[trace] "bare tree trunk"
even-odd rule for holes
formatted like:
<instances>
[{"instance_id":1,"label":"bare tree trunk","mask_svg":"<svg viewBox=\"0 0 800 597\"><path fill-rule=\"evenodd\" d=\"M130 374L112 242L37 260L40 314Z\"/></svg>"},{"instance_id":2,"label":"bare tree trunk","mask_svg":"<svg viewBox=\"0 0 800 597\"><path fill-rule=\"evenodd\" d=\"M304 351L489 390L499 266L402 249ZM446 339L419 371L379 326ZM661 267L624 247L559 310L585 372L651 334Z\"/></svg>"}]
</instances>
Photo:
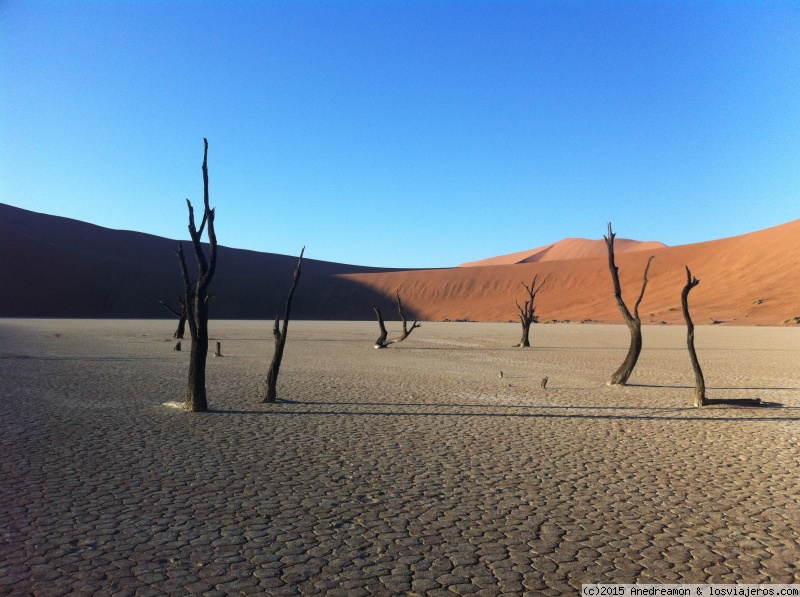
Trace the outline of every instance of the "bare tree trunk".
<instances>
[{"instance_id":1,"label":"bare tree trunk","mask_svg":"<svg viewBox=\"0 0 800 597\"><path fill-rule=\"evenodd\" d=\"M615 300L630 332L631 338L629 350L625 359L620 367L610 378L607 385L625 385L633 371L638 360L642 347L641 321L638 310L644 295L648 281L647 274L652 260L654 256L650 256L644 271L643 282L639 297L636 301L633 314L628 309L622 298L618 272L618 268L615 263L614 250L614 239L616 235L612 230L611 222L608 226L608 235L604 237L607 245L609 266L613 283Z\"/></svg>"},{"instance_id":2,"label":"bare tree trunk","mask_svg":"<svg viewBox=\"0 0 800 597\"><path fill-rule=\"evenodd\" d=\"M206 412L208 408L205 382L208 347L208 332L207 323L208 313L206 305L197 314L196 334L192 339L190 353L190 361L186 405L187 410L195 412Z\"/></svg>"},{"instance_id":3,"label":"bare tree trunk","mask_svg":"<svg viewBox=\"0 0 800 597\"><path fill-rule=\"evenodd\" d=\"M284 351L291 308L294 293L298 283L301 271L301 266L305 248L303 246L294 275L293 283L290 289L287 300L282 331L279 327L279 317L276 317L273 328L273 333L275 341L275 348L272 361L266 379L262 395L264 403L275 403L277 400L277 381Z\"/></svg>"},{"instance_id":4,"label":"bare tree trunk","mask_svg":"<svg viewBox=\"0 0 800 597\"><path fill-rule=\"evenodd\" d=\"M385 322L379 309L373 304L373 310L375 311L378 321L380 330L380 334L379 338L375 342L374 347L378 349L387 348L387 342L388 332L385 326Z\"/></svg>"},{"instance_id":5,"label":"bare tree trunk","mask_svg":"<svg viewBox=\"0 0 800 597\"><path fill-rule=\"evenodd\" d=\"M185 327L188 315L188 311L186 305L186 301L182 299L178 299L181 306L181 311L179 312L167 304L163 301L159 301L162 306L172 314L179 319L178 326L173 336L173 339L184 339Z\"/></svg>"},{"instance_id":6,"label":"bare tree trunk","mask_svg":"<svg viewBox=\"0 0 800 597\"><path fill-rule=\"evenodd\" d=\"M203 412L207 410L207 402L205 382L206 364L208 349L208 302L210 298L208 288L215 272L217 253L217 241L214 227L215 211L209 207L207 158L208 142L204 138L204 157L202 166L204 185L204 212L199 231L195 225L194 212L191 202L186 200L189 213L189 230L197 263L198 275L194 281L190 280L181 243L176 251L184 284L184 300L187 307L187 321L189 325L191 338L191 347L186 400L185 405L186 409L195 412ZM207 260L200 242L206 223L208 223L209 256Z\"/></svg>"},{"instance_id":7,"label":"bare tree trunk","mask_svg":"<svg viewBox=\"0 0 800 597\"><path fill-rule=\"evenodd\" d=\"M522 334L520 342L515 346L520 347L530 347L529 333L530 331L531 322L526 320L522 319L521 323L522 327Z\"/></svg>"},{"instance_id":8,"label":"bare tree trunk","mask_svg":"<svg viewBox=\"0 0 800 597\"><path fill-rule=\"evenodd\" d=\"M534 302L537 294L545 284L547 278L536 288L537 274L533 280L532 284L529 286L523 282L522 284L528 294L528 298L522 306L516 300L516 305L519 311L518 316L520 320L522 328L522 334L520 342L515 346L520 347L530 347L529 335L531 324L538 320L535 314L535 306Z\"/></svg>"},{"instance_id":9,"label":"bare tree trunk","mask_svg":"<svg viewBox=\"0 0 800 597\"><path fill-rule=\"evenodd\" d=\"M174 339L183 339L185 334L185 327L188 315L187 309L184 307L183 311L179 319L178 326L173 336Z\"/></svg>"},{"instance_id":10,"label":"bare tree trunk","mask_svg":"<svg viewBox=\"0 0 800 597\"><path fill-rule=\"evenodd\" d=\"M608 385L626 385L628 380L634 369L638 361L643 344L641 330L641 321L632 320L626 323L629 329L631 338L628 352L624 361L618 369L609 380Z\"/></svg>"},{"instance_id":11,"label":"bare tree trunk","mask_svg":"<svg viewBox=\"0 0 800 597\"><path fill-rule=\"evenodd\" d=\"M376 313L381 333L380 337L375 342L375 348L386 348L388 345L401 342L409 336L413 330L422 326L415 320L410 329L408 328L407 319L402 306L399 290L396 292L398 309L402 322L402 332L399 337L387 340L388 335L382 315L379 309L373 304L373 308Z\"/></svg>"},{"instance_id":12,"label":"bare tree trunk","mask_svg":"<svg viewBox=\"0 0 800 597\"><path fill-rule=\"evenodd\" d=\"M700 407L706 404L704 376L697 357L694 342L694 325L690 315L688 304L688 297L690 290L699 284L699 280L692 276L688 266L686 266L687 282L682 291L681 298L683 313L687 327L687 345L695 376L694 407Z\"/></svg>"}]
</instances>

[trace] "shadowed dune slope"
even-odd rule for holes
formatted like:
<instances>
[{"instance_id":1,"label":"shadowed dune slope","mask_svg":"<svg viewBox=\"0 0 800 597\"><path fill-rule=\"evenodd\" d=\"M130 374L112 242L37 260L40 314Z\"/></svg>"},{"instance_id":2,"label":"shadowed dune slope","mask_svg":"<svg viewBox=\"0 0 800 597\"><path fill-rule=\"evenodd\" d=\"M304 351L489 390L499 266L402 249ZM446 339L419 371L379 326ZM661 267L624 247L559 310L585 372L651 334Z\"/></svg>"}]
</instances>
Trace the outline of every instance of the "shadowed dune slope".
<instances>
[{"instance_id":1,"label":"shadowed dune slope","mask_svg":"<svg viewBox=\"0 0 800 597\"><path fill-rule=\"evenodd\" d=\"M516 319L515 301L524 299L523 281L529 284L535 274L549 279L537 298L539 320L590 320L615 323L622 321L614 301L603 240L569 239L523 254L521 263L428 270L395 270L363 267L306 259L292 314L299 319L373 319L372 303L381 307L387 319L398 319L392 297L399 288L409 316L427 320L452 320L507 321ZM177 241L135 232L111 230L62 217L44 215L0 204L0 275L4 289L0 296L0 317L66 317L139 318L169 317L157 301L161 299L175 305L182 291L175 249ZM640 311L643 322L682 323L679 296L685 280L684 264L702 281L689 297L695 323L709 323L712 319L740 325L781 325L785 320L800 315L800 253L795 246L800 234L800 219L777 227L727 239L674 247L618 239L618 263L624 298L633 308L648 255L656 255L650 270L650 281ZM220 247L217 274L212 285L212 319L271 319L282 312L297 257Z\"/></svg>"},{"instance_id":2,"label":"shadowed dune slope","mask_svg":"<svg viewBox=\"0 0 800 597\"><path fill-rule=\"evenodd\" d=\"M162 299L176 308L183 292L176 252L178 241L136 232L112 230L66 218L42 214L0 204L0 276L4 290L0 295L0 317L150 318L171 317L158 303ZM227 319L271 319L282 313L298 257L255 252L219 246L217 272L211 286L212 300L211 317ZM391 271L387 269L360 267L304 258L301 282L293 304L293 317L305 319L368 319L373 317L372 301L391 309L391 301L356 282L334 276L340 273ZM183 241L189 269L193 272L194 260L190 241Z\"/></svg>"}]
</instances>

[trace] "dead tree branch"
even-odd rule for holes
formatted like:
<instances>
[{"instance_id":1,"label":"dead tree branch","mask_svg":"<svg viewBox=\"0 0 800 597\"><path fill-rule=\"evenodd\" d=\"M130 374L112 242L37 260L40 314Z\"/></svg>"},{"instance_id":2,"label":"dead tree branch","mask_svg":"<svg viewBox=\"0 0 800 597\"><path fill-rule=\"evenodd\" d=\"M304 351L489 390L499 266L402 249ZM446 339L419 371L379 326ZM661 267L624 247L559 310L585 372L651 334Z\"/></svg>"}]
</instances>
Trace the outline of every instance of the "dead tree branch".
<instances>
[{"instance_id":1,"label":"dead tree branch","mask_svg":"<svg viewBox=\"0 0 800 597\"><path fill-rule=\"evenodd\" d=\"M294 275L293 282L288 295L282 329L280 329L279 324L280 318L276 317L273 328L273 334L275 341L275 348L272 361L270 365L262 394L262 402L267 403L275 403L277 400L277 381L283 356L286 341L288 325L293 297L301 274L301 268L305 247L302 248Z\"/></svg>"},{"instance_id":2,"label":"dead tree branch","mask_svg":"<svg viewBox=\"0 0 800 597\"><path fill-rule=\"evenodd\" d=\"M179 298L178 301L181 306L181 311L179 312L163 301L158 301L162 306L173 315L179 319L178 326L173 336L174 339L182 339L184 336L186 323L188 315L188 310L184 299Z\"/></svg>"},{"instance_id":3,"label":"dead tree branch","mask_svg":"<svg viewBox=\"0 0 800 597\"><path fill-rule=\"evenodd\" d=\"M409 329L400 296L398 289L396 292L397 299L398 311L402 321L402 332L400 336L392 339L387 339L388 334L385 325L382 315L379 309L373 304L373 308L377 316L381 334L374 344L374 348L386 348L391 344L401 342L407 338L413 330L422 326L415 320Z\"/></svg>"}]
</instances>

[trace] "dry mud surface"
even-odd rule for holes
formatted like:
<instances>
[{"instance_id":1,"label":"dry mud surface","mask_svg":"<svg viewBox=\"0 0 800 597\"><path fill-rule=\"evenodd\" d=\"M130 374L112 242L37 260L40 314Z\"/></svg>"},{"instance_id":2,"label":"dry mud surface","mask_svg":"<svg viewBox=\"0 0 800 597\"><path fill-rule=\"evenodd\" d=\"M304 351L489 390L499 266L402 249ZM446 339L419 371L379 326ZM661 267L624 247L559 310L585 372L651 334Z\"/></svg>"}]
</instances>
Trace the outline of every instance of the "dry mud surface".
<instances>
[{"instance_id":1,"label":"dry mud surface","mask_svg":"<svg viewBox=\"0 0 800 597\"><path fill-rule=\"evenodd\" d=\"M628 388L608 388L603 383L625 357L628 330L618 325L538 325L532 329L533 349L514 349L520 326L508 324L426 323L405 342L385 350L372 349L378 326L373 322L292 322L279 385L280 404L260 404L257 395L273 346L268 322L211 322L211 336L222 341L223 358L209 357L207 383L211 413L193 414L164 405L184 398L188 352L172 352L173 321L0 320L0 529L0 595L336 595L573 594L587 582L752 583L800 583L800 329L698 327L697 344L711 398L757 398L783 406L771 408L691 407L693 380L682 327L645 327L645 349Z\"/></svg>"}]
</instances>

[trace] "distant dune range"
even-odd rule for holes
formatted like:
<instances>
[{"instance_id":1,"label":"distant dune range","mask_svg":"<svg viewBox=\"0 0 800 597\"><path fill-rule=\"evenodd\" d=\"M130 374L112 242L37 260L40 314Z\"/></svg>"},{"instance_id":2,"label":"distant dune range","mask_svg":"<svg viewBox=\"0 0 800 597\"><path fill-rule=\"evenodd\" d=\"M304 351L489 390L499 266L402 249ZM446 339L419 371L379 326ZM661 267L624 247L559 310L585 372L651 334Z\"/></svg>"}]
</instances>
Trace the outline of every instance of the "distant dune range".
<instances>
[{"instance_id":1,"label":"distant dune range","mask_svg":"<svg viewBox=\"0 0 800 597\"><path fill-rule=\"evenodd\" d=\"M516 318L515 300L524 298L521 282L530 283L535 274L549 279L537 298L537 313L541 320L623 322L614 301L603 240L566 239L540 248L464 264L460 267L429 270L398 270L355 266L306 259L292 314L299 319L373 319L372 302L380 305L388 319L398 319L392 302L395 290L399 288L409 316L425 320L509 321ZM0 204L0 317L151 318L169 316L157 301L176 301L182 290L174 251L177 241L136 232L112 230L70 219L42 214ZM720 322L743 325L778 325L800 314L800 219L779 226L727 239L673 247L656 242L638 242L617 237L617 257L624 297L631 305L638 294L647 257L654 254L648 289L639 311L644 323L681 323L680 298L687 264L702 283L690 294L690 304L695 323ZM211 319L270 319L281 313L297 257L220 247L217 274L212 285ZM298 249L309 239L298 239Z\"/></svg>"}]
</instances>

